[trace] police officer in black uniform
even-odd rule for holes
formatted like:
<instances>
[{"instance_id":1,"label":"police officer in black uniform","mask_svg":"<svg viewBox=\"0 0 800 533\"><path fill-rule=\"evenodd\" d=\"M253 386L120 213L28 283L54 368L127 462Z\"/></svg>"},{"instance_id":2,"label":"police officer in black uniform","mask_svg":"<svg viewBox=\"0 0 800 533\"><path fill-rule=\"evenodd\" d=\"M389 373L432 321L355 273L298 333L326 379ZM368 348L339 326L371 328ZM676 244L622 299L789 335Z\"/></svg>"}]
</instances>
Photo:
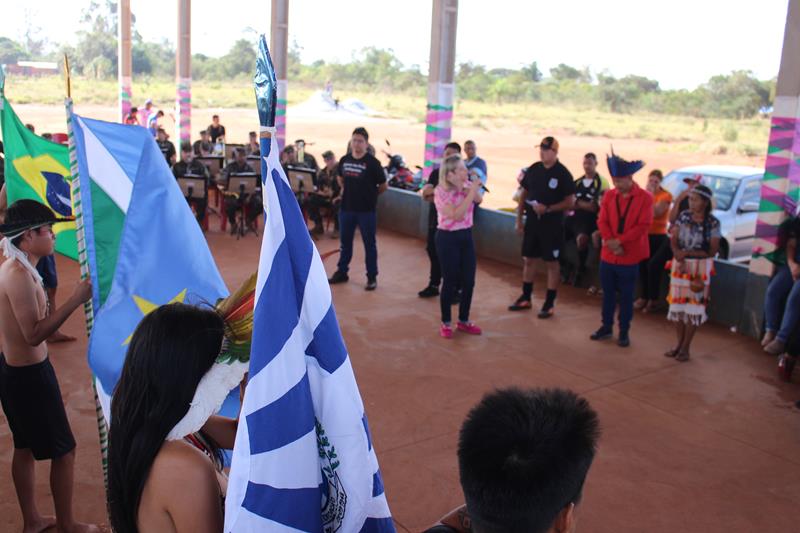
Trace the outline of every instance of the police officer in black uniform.
<instances>
[{"instance_id":1,"label":"police officer in black uniform","mask_svg":"<svg viewBox=\"0 0 800 533\"><path fill-rule=\"evenodd\" d=\"M519 201L516 226L517 231L524 234L522 251L523 259L523 287L522 294L508 309L514 311L531 309L531 302L536 265L542 260L547 266L547 292L545 301L538 315L539 318L550 318L553 314L560 274L558 260L564 240L564 212L572 209L575 202L575 185L572 174L558 160L559 142L552 136L543 138L540 144L540 162L535 163L527 169L521 183L522 191ZM523 213L525 217L525 222L523 227Z\"/></svg>"}]
</instances>

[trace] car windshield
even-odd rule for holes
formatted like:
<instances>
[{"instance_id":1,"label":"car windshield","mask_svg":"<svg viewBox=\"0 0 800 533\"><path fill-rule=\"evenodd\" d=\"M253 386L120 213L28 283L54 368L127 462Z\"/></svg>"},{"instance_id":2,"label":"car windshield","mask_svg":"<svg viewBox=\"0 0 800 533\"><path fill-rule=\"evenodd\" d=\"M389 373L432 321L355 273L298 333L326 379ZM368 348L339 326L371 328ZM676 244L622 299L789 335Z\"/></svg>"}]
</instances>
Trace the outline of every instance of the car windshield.
<instances>
[{"instance_id":1,"label":"car windshield","mask_svg":"<svg viewBox=\"0 0 800 533\"><path fill-rule=\"evenodd\" d=\"M715 209L727 211L730 207L739 185L741 181L740 179L717 176L703 173L701 183L712 190L715 204ZM691 178L697 173L672 171L664 179L662 183L662 187L667 190L675 197L688 187L683 180L688 177Z\"/></svg>"}]
</instances>

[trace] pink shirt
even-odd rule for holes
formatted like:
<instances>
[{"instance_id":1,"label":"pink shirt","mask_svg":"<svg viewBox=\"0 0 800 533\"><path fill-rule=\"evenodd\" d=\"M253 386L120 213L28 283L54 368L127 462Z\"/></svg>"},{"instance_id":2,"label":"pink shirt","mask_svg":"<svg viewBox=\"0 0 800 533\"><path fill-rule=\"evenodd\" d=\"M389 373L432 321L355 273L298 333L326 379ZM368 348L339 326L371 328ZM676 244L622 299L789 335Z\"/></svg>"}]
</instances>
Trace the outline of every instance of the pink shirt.
<instances>
[{"instance_id":1,"label":"pink shirt","mask_svg":"<svg viewBox=\"0 0 800 533\"><path fill-rule=\"evenodd\" d=\"M466 198L469 192L467 188L459 191L453 190L446 190L441 186L437 186L434 191L434 203L437 209L438 221L438 229L446 231L456 231L471 228L473 223L474 202L470 204L462 219L457 220L447 217L443 212L443 208L449 204L456 208Z\"/></svg>"}]
</instances>

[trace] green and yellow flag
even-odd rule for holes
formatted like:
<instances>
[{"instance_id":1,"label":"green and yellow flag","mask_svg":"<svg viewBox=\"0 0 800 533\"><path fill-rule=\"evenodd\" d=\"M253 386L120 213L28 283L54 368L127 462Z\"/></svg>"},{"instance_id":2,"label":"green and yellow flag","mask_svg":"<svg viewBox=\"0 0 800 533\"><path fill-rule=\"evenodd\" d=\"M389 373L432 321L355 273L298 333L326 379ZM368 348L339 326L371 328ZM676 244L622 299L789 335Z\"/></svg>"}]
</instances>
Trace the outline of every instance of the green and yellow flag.
<instances>
[{"instance_id":1,"label":"green and yellow flag","mask_svg":"<svg viewBox=\"0 0 800 533\"><path fill-rule=\"evenodd\" d=\"M3 92L4 73L0 67L0 122L5 155L5 175L8 204L20 199L32 199L48 206L59 216L72 216L70 177L68 147L47 140L28 130L12 109ZM75 222L55 224L54 229L56 236L56 251L64 256L77 260L77 248Z\"/></svg>"}]
</instances>

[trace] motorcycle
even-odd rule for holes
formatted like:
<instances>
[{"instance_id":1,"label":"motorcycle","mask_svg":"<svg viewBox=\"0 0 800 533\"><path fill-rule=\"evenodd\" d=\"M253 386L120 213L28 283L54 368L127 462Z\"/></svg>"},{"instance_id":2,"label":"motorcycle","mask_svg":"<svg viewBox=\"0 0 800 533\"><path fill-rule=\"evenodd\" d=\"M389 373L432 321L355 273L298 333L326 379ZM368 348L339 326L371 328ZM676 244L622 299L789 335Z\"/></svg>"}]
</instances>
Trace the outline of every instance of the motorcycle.
<instances>
[{"instance_id":1,"label":"motorcycle","mask_svg":"<svg viewBox=\"0 0 800 533\"><path fill-rule=\"evenodd\" d=\"M390 151L382 150L389 160L387 165L384 168L389 186L406 190L415 191L420 190L422 183L422 170L420 166L417 166L417 172L413 172L406 163L402 155L398 154L392 154ZM391 144L387 138L385 142L388 148L391 149Z\"/></svg>"}]
</instances>

